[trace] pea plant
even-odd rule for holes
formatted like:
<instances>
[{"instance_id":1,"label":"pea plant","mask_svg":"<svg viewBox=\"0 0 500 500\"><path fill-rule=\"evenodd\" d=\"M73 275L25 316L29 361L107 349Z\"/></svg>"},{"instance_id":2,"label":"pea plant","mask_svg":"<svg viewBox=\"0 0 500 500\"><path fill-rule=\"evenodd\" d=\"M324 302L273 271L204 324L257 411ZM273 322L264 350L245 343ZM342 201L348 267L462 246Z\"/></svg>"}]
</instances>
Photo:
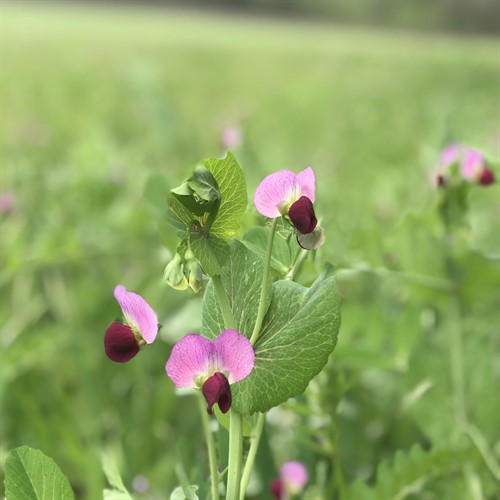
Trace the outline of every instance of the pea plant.
<instances>
[{"instance_id":1,"label":"pea plant","mask_svg":"<svg viewBox=\"0 0 500 500\"><path fill-rule=\"evenodd\" d=\"M243 171L230 153L223 159L211 159L201 162L187 180L168 194L169 219L179 238L175 254L165 270L165 281L175 289L199 292L204 289L202 326L200 332L187 335L174 345L166 365L166 374L177 388L193 388L200 399L200 416L208 448L211 499L218 500L222 492L228 499L243 499L253 468L267 412L272 408L303 392L313 377L321 371L336 344L340 320L339 305L333 268L328 265L310 288L296 284L294 278L307 257L323 245L325 237L314 210L316 180L313 169L309 167L297 174L286 169L270 174L257 187L253 200L257 211L269 221L266 227L257 227L250 231L251 239L239 240L236 235L247 208L247 189ZM105 334L105 352L115 363L131 360L144 347L154 341L158 331L157 315L143 298L119 285L114 292L127 323L112 322ZM300 462L291 460L283 465L280 477L273 481L272 490L276 498L283 499L300 491L306 482L307 472ZM209 418L216 418L229 429L228 466L222 474ZM276 268L277 249L295 257L290 269Z\"/></svg>"}]
</instances>

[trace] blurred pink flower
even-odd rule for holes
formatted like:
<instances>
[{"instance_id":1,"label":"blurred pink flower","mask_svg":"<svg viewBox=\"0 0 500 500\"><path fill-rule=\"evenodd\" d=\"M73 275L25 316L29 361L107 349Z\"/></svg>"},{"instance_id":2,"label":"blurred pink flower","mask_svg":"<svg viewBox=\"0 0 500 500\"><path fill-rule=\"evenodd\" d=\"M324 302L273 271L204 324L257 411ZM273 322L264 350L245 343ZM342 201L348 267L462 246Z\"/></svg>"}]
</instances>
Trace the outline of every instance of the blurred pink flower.
<instances>
[{"instance_id":1,"label":"blurred pink flower","mask_svg":"<svg viewBox=\"0 0 500 500\"><path fill-rule=\"evenodd\" d=\"M289 461L284 463L280 469L280 475L279 479L273 479L271 486L271 491L276 500L287 500L290 495L294 495L300 493L308 481L308 473L306 468L300 461Z\"/></svg>"},{"instance_id":2,"label":"blurred pink flower","mask_svg":"<svg viewBox=\"0 0 500 500\"><path fill-rule=\"evenodd\" d=\"M227 127L222 130L221 139L221 144L223 148L228 149L236 149L242 145L242 132L240 128L236 126Z\"/></svg>"},{"instance_id":3,"label":"blurred pink flower","mask_svg":"<svg viewBox=\"0 0 500 500\"><path fill-rule=\"evenodd\" d=\"M166 364L166 372L176 386L180 388L187 387L200 388L207 402L209 415L213 413L213 405L217 402L222 413L226 413L231 407L231 395L230 384L237 382L247 377L253 371L255 356L251 342L246 337L235 330L228 329L224 331L213 341L198 334L190 334L182 338L173 348L170 356Z\"/></svg>"},{"instance_id":4,"label":"blurred pink flower","mask_svg":"<svg viewBox=\"0 0 500 500\"><path fill-rule=\"evenodd\" d=\"M114 295L120 306L126 319L127 323L113 322L106 331L104 341L106 354L112 361L119 362L126 362L133 358L139 351L141 346L146 343L150 344L155 340L158 330L158 323L157 316L151 307L140 295L127 291L124 286L118 285L114 291Z\"/></svg>"},{"instance_id":5,"label":"blurred pink flower","mask_svg":"<svg viewBox=\"0 0 500 500\"><path fill-rule=\"evenodd\" d=\"M453 165L460 164L458 172L461 178L467 182L476 182L482 185L488 185L494 182L494 175L492 170L487 167L483 155L478 151L465 146L452 144L446 147L441 153L440 162L438 166L431 175L431 184L435 186L445 186L453 175L454 171L451 169Z\"/></svg>"},{"instance_id":6,"label":"blurred pink flower","mask_svg":"<svg viewBox=\"0 0 500 500\"><path fill-rule=\"evenodd\" d=\"M466 181L473 182L477 182L482 185L486 186L492 184L494 181L494 175L492 170L487 167L483 155L478 151L473 149L467 148L464 153L460 170L462 176Z\"/></svg>"},{"instance_id":7,"label":"blurred pink flower","mask_svg":"<svg viewBox=\"0 0 500 500\"><path fill-rule=\"evenodd\" d=\"M16 206L16 200L14 194L6 191L0 193L0 213L4 215L8 215L13 212Z\"/></svg>"}]
</instances>

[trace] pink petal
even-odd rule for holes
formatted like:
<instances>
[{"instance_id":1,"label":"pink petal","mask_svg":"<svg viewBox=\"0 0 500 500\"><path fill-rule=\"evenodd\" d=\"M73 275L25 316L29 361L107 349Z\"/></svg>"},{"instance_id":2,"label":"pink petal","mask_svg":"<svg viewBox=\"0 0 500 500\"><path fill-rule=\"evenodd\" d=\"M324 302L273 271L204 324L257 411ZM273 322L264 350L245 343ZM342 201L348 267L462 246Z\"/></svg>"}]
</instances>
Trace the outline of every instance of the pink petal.
<instances>
[{"instance_id":1,"label":"pink petal","mask_svg":"<svg viewBox=\"0 0 500 500\"><path fill-rule=\"evenodd\" d=\"M254 197L254 203L258 212L267 217L274 218L281 216L280 209L281 205L288 202L293 201L296 188L296 175L292 172L288 170L281 170L265 177L257 188Z\"/></svg>"},{"instance_id":2,"label":"pink petal","mask_svg":"<svg viewBox=\"0 0 500 500\"><path fill-rule=\"evenodd\" d=\"M127 291L124 286L120 285L114 289L114 295L120 306L129 324L137 329L147 343L150 344L155 340L158 330L158 321L157 316L151 307L140 295Z\"/></svg>"},{"instance_id":3,"label":"pink petal","mask_svg":"<svg viewBox=\"0 0 500 500\"><path fill-rule=\"evenodd\" d=\"M217 372L204 382L202 388L202 392L207 402L208 406L207 411L211 416L213 412L213 405L217 403L222 413L226 413L230 410L232 400L230 386L227 378L221 372Z\"/></svg>"},{"instance_id":4,"label":"pink petal","mask_svg":"<svg viewBox=\"0 0 500 500\"><path fill-rule=\"evenodd\" d=\"M105 351L106 355L114 362L125 362L130 360L139 352L140 348L137 340L130 326L117 322L113 322L106 331L104 339Z\"/></svg>"},{"instance_id":5,"label":"pink petal","mask_svg":"<svg viewBox=\"0 0 500 500\"><path fill-rule=\"evenodd\" d=\"M236 127L227 127L222 130L221 143L224 149L229 149L238 148L242 143L242 133L240 128Z\"/></svg>"},{"instance_id":6,"label":"pink petal","mask_svg":"<svg viewBox=\"0 0 500 500\"><path fill-rule=\"evenodd\" d=\"M288 461L281 467L280 472L281 479L284 481L287 486L295 491L299 491L303 489L308 480L308 475L307 470L301 462L297 461Z\"/></svg>"},{"instance_id":7,"label":"pink petal","mask_svg":"<svg viewBox=\"0 0 500 500\"><path fill-rule=\"evenodd\" d=\"M483 157L481 153L475 150L471 149L467 149L464 156L461 166L461 173L464 179L470 181L475 179L479 175L483 168Z\"/></svg>"},{"instance_id":8,"label":"pink petal","mask_svg":"<svg viewBox=\"0 0 500 500\"><path fill-rule=\"evenodd\" d=\"M440 165L445 168L449 166L458 160L458 158L461 148L458 146L453 144L448 146L442 151L440 161Z\"/></svg>"},{"instance_id":9,"label":"pink petal","mask_svg":"<svg viewBox=\"0 0 500 500\"><path fill-rule=\"evenodd\" d=\"M249 375L252 371L254 366L255 356L253 348L249 340L243 335L234 330L224 330L214 341L214 354L218 364L219 364L218 371L227 371L230 384L240 381Z\"/></svg>"},{"instance_id":10,"label":"pink petal","mask_svg":"<svg viewBox=\"0 0 500 500\"><path fill-rule=\"evenodd\" d=\"M198 334L189 334L176 343L166 364L166 373L177 387L194 387L198 386L197 379L202 376L207 375L209 370L212 357L212 342L208 339Z\"/></svg>"},{"instance_id":11,"label":"pink petal","mask_svg":"<svg viewBox=\"0 0 500 500\"><path fill-rule=\"evenodd\" d=\"M306 196L308 198L313 202L315 201L315 175L313 169L309 167L297 174L296 178L296 182L298 186L300 191L300 195Z\"/></svg>"}]
</instances>

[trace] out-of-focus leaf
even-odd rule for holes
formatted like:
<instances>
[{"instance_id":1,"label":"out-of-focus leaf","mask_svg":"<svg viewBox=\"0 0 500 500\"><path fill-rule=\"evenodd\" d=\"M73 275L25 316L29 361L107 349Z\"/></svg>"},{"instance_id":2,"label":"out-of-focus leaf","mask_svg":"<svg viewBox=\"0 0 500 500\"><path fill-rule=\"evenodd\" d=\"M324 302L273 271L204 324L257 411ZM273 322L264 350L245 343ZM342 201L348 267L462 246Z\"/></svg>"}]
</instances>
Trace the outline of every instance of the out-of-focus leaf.
<instances>
[{"instance_id":1,"label":"out-of-focus leaf","mask_svg":"<svg viewBox=\"0 0 500 500\"><path fill-rule=\"evenodd\" d=\"M199 500L197 493L198 489L198 485L189 485L188 487L183 489L181 486L176 487L173 491L170 496L170 500Z\"/></svg>"}]
</instances>

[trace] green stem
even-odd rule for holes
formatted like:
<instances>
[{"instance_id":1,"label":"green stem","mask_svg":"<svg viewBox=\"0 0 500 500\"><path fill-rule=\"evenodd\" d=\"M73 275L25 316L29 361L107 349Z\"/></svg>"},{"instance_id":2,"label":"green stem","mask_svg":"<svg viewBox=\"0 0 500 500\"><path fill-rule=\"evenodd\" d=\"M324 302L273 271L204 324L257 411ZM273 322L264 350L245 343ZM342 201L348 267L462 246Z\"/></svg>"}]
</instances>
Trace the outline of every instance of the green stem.
<instances>
[{"instance_id":1,"label":"green stem","mask_svg":"<svg viewBox=\"0 0 500 500\"><path fill-rule=\"evenodd\" d=\"M264 263L264 270L263 274L259 307L255 324L250 340L250 341L253 346L257 342L266 310L267 302L267 291L270 275L270 266L272 254L273 241L279 219L275 218L273 221L268 241Z\"/></svg>"},{"instance_id":2,"label":"green stem","mask_svg":"<svg viewBox=\"0 0 500 500\"><path fill-rule=\"evenodd\" d=\"M289 271L285 277L285 279L293 281L295 277L299 271L307 257L309 251L304 249L301 249L299 253L298 252L297 257L292 267Z\"/></svg>"},{"instance_id":3,"label":"green stem","mask_svg":"<svg viewBox=\"0 0 500 500\"><path fill-rule=\"evenodd\" d=\"M206 408L206 403L200 392L198 398L202 422L208 451L211 480L211 484L212 500L219 500L219 490L218 486L219 476L217 468L217 458L213 434L210 428L210 420Z\"/></svg>"},{"instance_id":4,"label":"green stem","mask_svg":"<svg viewBox=\"0 0 500 500\"><path fill-rule=\"evenodd\" d=\"M246 462L244 467L241 481L240 496L240 500L244 500L246 489L251 476L262 433L264 428L265 422L265 413L260 413L258 416L257 421L250 440L250 446Z\"/></svg>"},{"instance_id":5,"label":"green stem","mask_svg":"<svg viewBox=\"0 0 500 500\"><path fill-rule=\"evenodd\" d=\"M227 486L226 499L239 499L239 494L242 464L243 446L243 417L232 409L230 415L229 448L228 459ZM235 328L236 326L229 301L226 293L224 289L220 275L212 276L215 294L220 307L226 328Z\"/></svg>"},{"instance_id":6,"label":"green stem","mask_svg":"<svg viewBox=\"0 0 500 500\"><path fill-rule=\"evenodd\" d=\"M240 492L240 483L242 467L243 443L243 420L242 416L231 409L230 416L229 454L228 461L228 475L226 499L238 499Z\"/></svg>"}]
</instances>

